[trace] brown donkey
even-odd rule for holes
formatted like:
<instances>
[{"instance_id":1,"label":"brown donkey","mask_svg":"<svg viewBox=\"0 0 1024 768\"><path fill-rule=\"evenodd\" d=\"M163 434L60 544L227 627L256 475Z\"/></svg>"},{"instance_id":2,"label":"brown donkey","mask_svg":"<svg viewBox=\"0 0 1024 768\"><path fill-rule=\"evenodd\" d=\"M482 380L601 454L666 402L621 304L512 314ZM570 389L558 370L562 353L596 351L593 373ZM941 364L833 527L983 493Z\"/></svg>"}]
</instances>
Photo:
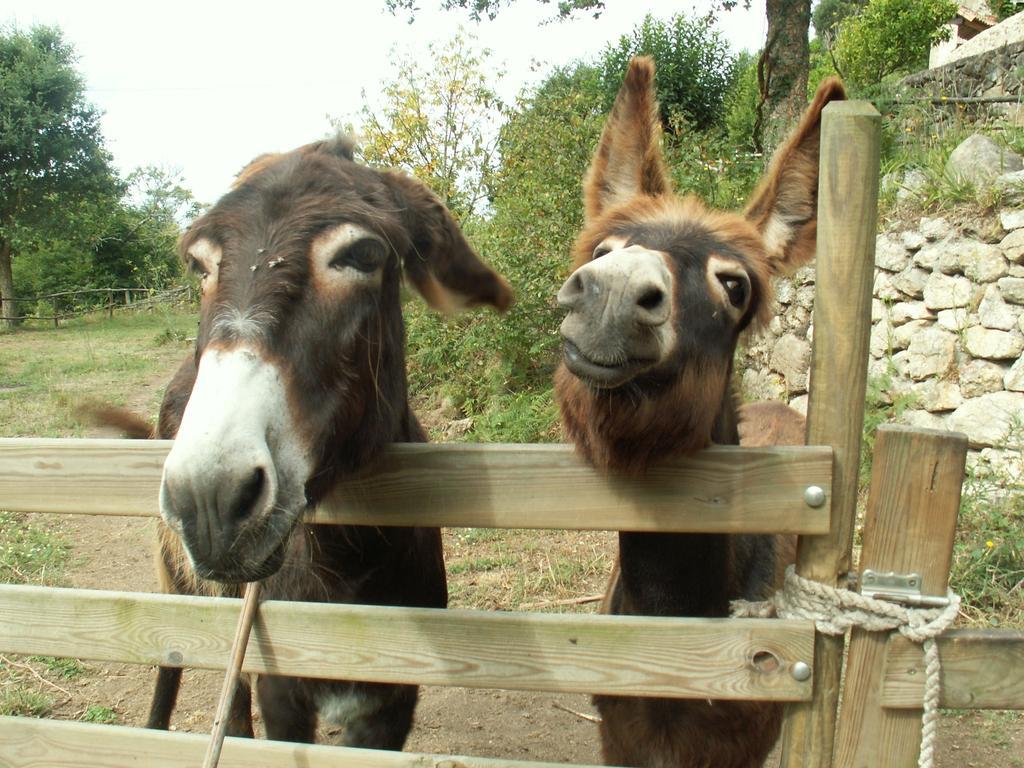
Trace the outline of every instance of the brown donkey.
<instances>
[{"instance_id":1,"label":"brown donkey","mask_svg":"<svg viewBox=\"0 0 1024 768\"><path fill-rule=\"evenodd\" d=\"M565 430L583 456L603 471L637 474L654 462L716 444L737 444L737 416L730 382L734 351L741 331L764 320L770 309L772 275L806 262L814 256L820 111L827 102L844 97L841 85L833 79L823 84L798 128L779 151L743 215L708 210L698 198L673 195L660 150L660 126L653 85L654 63L646 57L632 61L605 127L585 183L585 226L575 245L575 270L559 291L558 302L568 313L561 327L564 344L563 362L556 374L556 391ZM733 598L762 599L771 591L776 574L776 541L769 536L620 533L617 567L606 597L605 610L618 614L725 617ZM604 697L594 699L602 716L601 735L605 763L630 766L705 768L747 768L761 765L779 736L781 708L773 703Z\"/></svg>"},{"instance_id":2,"label":"brown donkey","mask_svg":"<svg viewBox=\"0 0 1024 768\"><path fill-rule=\"evenodd\" d=\"M165 464L160 493L162 578L168 592L238 596L241 582L263 579L263 598L446 607L447 595L440 534L437 528L382 528L304 524L301 517L341 479L368 468L388 443L426 441L407 399L400 287L403 274L433 306L446 309L483 303L504 310L512 303L508 285L478 259L439 200L421 183L397 173L378 171L354 163L350 144L336 139L257 159L241 174L233 189L190 227L180 244L185 260L202 281L201 319L194 354L181 366L164 396L157 436L176 439ZM416 686L260 676L256 689L269 739L313 741L318 716L346 728L345 744L400 750L410 729L417 696ZM149 727L167 728L180 683L180 669L160 668ZM250 689L246 683L234 698L229 733L252 736Z\"/></svg>"}]
</instances>

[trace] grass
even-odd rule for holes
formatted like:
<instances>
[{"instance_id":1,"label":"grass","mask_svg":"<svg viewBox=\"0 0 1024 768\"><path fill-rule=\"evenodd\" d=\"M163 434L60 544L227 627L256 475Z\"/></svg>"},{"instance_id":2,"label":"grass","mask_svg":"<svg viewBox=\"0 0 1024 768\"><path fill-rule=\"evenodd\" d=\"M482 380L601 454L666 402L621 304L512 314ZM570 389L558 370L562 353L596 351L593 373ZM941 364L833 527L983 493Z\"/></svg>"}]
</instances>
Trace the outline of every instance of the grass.
<instances>
[{"instance_id":1,"label":"grass","mask_svg":"<svg viewBox=\"0 0 1024 768\"><path fill-rule=\"evenodd\" d=\"M183 359L188 347L184 340L195 332L194 314L175 311L158 311L150 313L117 315L113 320L102 317L81 318L61 328L26 328L0 334L0 423L3 436L81 436L86 428L74 416L76 406L91 399L122 406L156 375L165 372L169 348L180 347ZM145 403L146 412L155 412L158 402Z\"/></svg>"},{"instance_id":2,"label":"grass","mask_svg":"<svg viewBox=\"0 0 1024 768\"><path fill-rule=\"evenodd\" d=\"M549 387L536 391L529 390L524 392L504 393L490 398L483 410L473 416L474 429L466 438L474 442L556 442L560 436L558 411L553 399L553 389ZM473 410L473 403L467 403L464 407Z\"/></svg>"},{"instance_id":3,"label":"grass","mask_svg":"<svg viewBox=\"0 0 1024 768\"><path fill-rule=\"evenodd\" d=\"M44 717L52 711L54 704L53 698L49 695L25 686L0 679L0 716Z\"/></svg>"},{"instance_id":4,"label":"grass","mask_svg":"<svg viewBox=\"0 0 1024 768\"><path fill-rule=\"evenodd\" d=\"M952 151L966 138L976 132L989 134L995 141L1018 153L1024 149L1024 128L1004 121L994 120L988 124L979 124L971 119L961 106L947 121L937 121L935 109L917 104L904 104L883 116L882 176L894 172L901 178L904 171L916 170L923 174L923 183L920 189L904 201L898 201L896 185L882 189L879 198L879 212L881 220L905 219L915 215L963 210L974 213L991 211L1003 202L1003 194L989 185L978 187L962 179L952 177L946 173L946 165Z\"/></svg>"},{"instance_id":5,"label":"grass","mask_svg":"<svg viewBox=\"0 0 1024 768\"><path fill-rule=\"evenodd\" d=\"M46 528L30 523L26 516L0 511L0 583L59 585L61 581L68 557L68 546L66 541Z\"/></svg>"},{"instance_id":6,"label":"grass","mask_svg":"<svg viewBox=\"0 0 1024 768\"><path fill-rule=\"evenodd\" d=\"M0 511L0 583L57 585L61 584L68 559L68 544L64 539L44 527L31 523L26 516ZM48 690L43 690L49 679L70 680L80 676L86 669L78 660L47 657L32 657L23 661L0 656L0 715L42 717L51 713L55 705L54 698Z\"/></svg>"},{"instance_id":7,"label":"grass","mask_svg":"<svg viewBox=\"0 0 1024 768\"><path fill-rule=\"evenodd\" d=\"M963 613L972 625L983 626L1024 627L1024 458L1021 453L1024 442L1024 425L1012 423L1001 446L1013 459L1009 464L994 469L981 459L969 473L964 484L951 575L951 585L964 599Z\"/></svg>"},{"instance_id":8,"label":"grass","mask_svg":"<svg viewBox=\"0 0 1024 768\"><path fill-rule=\"evenodd\" d=\"M59 329L30 327L0 333L0 422L3 436L81 436L85 428L73 415L76 405L91 400L124 405L156 376L166 376L168 355L185 357L188 336L195 334L194 314L160 310L151 313L125 314L109 319L101 316L80 318ZM70 546L61 536L25 515L0 511L0 583L61 585L68 563ZM57 703L53 692L88 672L79 660L48 657L11 658L0 664L0 714L38 717L50 715L68 701ZM108 707L92 706L81 718L90 722L117 722L117 715ZM156 411L156 399L140 405L147 412ZM163 388L157 388L154 397L159 397Z\"/></svg>"},{"instance_id":9,"label":"grass","mask_svg":"<svg viewBox=\"0 0 1024 768\"><path fill-rule=\"evenodd\" d=\"M42 664L51 675L66 680L74 680L87 672L87 667L80 661L76 659L51 657L47 656L32 656L27 661Z\"/></svg>"},{"instance_id":10,"label":"grass","mask_svg":"<svg viewBox=\"0 0 1024 768\"><path fill-rule=\"evenodd\" d=\"M120 719L117 713L111 707L96 705L90 705L80 718L83 722L107 724L116 724Z\"/></svg>"},{"instance_id":11,"label":"grass","mask_svg":"<svg viewBox=\"0 0 1024 768\"><path fill-rule=\"evenodd\" d=\"M489 610L518 610L526 606L532 609L559 611L592 611L595 603L573 604L573 600L599 594L603 591L614 554L614 534L594 532L476 529L448 529L444 531L446 564L449 577L450 607Z\"/></svg>"}]
</instances>

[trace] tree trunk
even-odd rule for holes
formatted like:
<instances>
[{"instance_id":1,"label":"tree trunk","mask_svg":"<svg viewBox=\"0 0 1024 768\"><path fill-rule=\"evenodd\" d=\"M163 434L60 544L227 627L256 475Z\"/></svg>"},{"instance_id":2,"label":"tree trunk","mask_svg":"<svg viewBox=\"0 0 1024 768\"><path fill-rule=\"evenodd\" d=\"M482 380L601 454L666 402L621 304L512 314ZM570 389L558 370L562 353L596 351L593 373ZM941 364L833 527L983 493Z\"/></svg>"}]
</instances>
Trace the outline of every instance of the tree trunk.
<instances>
[{"instance_id":1,"label":"tree trunk","mask_svg":"<svg viewBox=\"0 0 1024 768\"><path fill-rule=\"evenodd\" d=\"M768 25L767 38L758 66L761 100L757 129L767 163L776 148L798 121L806 107L809 63L809 46L810 0L767 0L766 6Z\"/></svg>"},{"instance_id":2,"label":"tree trunk","mask_svg":"<svg viewBox=\"0 0 1024 768\"><path fill-rule=\"evenodd\" d=\"M0 237L0 317L11 319L1 321L9 327L13 327L19 323L16 307L13 278L12 261L12 247L9 240Z\"/></svg>"}]
</instances>

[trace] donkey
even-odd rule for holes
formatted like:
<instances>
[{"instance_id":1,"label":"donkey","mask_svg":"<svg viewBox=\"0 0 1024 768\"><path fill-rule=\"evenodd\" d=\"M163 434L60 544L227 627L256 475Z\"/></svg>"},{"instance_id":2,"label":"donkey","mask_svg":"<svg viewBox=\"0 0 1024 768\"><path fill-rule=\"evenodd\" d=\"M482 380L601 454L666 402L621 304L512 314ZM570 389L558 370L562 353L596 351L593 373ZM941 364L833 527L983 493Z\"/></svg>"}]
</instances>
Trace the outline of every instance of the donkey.
<instances>
[{"instance_id":1,"label":"donkey","mask_svg":"<svg viewBox=\"0 0 1024 768\"><path fill-rule=\"evenodd\" d=\"M400 173L375 170L355 163L350 142L336 139L311 144L285 154L261 156L243 170L233 188L186 231L179 248L201 284L200 322L194 352L177 371L162 401L156 436L176 439L165 463L160 490L160 569L163 588L174 593L238 596L241 582L263 580L263 598L445 608L448 598L439 529L306 525L301 519L340 479L368 469L389 442L425 442L427 438L408 405L400 285L403 274L435 309L489 305L503 312L513 301L508 284L478 258L441 202L421 183ZM344 727L346 745L401 750L411 727L417 686L259 676L256 688L268 739L312 742L319 717ZM181 669L160 668L148 727L167 729L180 683ZM245 682L233 701L228 733L252 736L251 687Z\"/></svg>"},{"instance_id":2,"label":"donkey","mask_svg":"<svg viewBox=\"0 0 1024 768\"><path fill-rule=\"evenodd\" d=\"M803 415L789 406L777 401L758 401L740 405L738 413L738 428L739 444L745 447L762 447L780 445L805 445L806 420Z\"/></svg>"},{"instance_id":3,"label":"donkey","mask_svg":"<svg viewBox=\"0 0 1024 768\"><path fill-rule=\"evenodd\" d=\"M601 137L584 185L585 223L574 247L574 270L557 295L567 314L561 326L564 358L554 377L564 430L582 456L601 470L637 475L661 459L688 454L713 444L738 444L736 408L730 382L734 352L741 331L765 321L771 301L770 277L811 260L815 246L820 111L827 102L845 97L839 81L825 81L792 137L780 148L743 215L713 211L693 196L674 196L659 146L661 129L654 89L654 63L649 57L632 60ZM617 564L603 606L613 614L713 617L728 616L731 598L762 599L770 592L776 577L776 545L772 536L620 533ZM594 699L602 717L600 732L604 762L615 765L700 768L748 768L762 764L779 734L782 710L773 703L672 700L600 696Z\"/></svg>"}]
</instances>

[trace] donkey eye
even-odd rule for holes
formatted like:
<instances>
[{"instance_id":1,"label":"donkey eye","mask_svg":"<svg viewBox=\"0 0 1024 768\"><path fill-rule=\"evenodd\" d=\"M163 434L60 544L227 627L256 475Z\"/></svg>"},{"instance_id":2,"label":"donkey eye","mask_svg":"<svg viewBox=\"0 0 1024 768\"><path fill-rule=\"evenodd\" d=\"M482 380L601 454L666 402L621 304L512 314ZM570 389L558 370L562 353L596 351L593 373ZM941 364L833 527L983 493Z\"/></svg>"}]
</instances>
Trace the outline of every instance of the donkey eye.
<instances>
[{"instance_id":1,"label":"donkey eye","mask_svg":"<svg viewBox=\"0 0 1024 768\"><path fill-rule=\"evenodd\" d=\"M201 279L205 279L208 275L207 269L203 266L199 260L190 255L186 256L186 268L189 273L197 276Z\"/></svg>"},{"instance_id":2,"label":"donkey eye","mask_svg":"<svg viewBox=\"0 0 1024 768\"><path fill-rule=\"evenodd\" d=\"M342 269L346 267L351 267L365 273L371 273L380 268L388 255L383 243L373 238L364 238L352 244L346 246L339 250L329 263L329 267L336 269Z\"/></svg>"},{"instance_id":3,"label":"donkey eye","mask_svg":"<svg viewBox=\"0 0 1024 768\"><path fill-rule=\"evenodd\" d=\"M745 309L749 295L749 285L747 281L739 277L731 275L723 275L718 278L725 290L731 304L738 309Z\"/></svg>"}]
</instances>

